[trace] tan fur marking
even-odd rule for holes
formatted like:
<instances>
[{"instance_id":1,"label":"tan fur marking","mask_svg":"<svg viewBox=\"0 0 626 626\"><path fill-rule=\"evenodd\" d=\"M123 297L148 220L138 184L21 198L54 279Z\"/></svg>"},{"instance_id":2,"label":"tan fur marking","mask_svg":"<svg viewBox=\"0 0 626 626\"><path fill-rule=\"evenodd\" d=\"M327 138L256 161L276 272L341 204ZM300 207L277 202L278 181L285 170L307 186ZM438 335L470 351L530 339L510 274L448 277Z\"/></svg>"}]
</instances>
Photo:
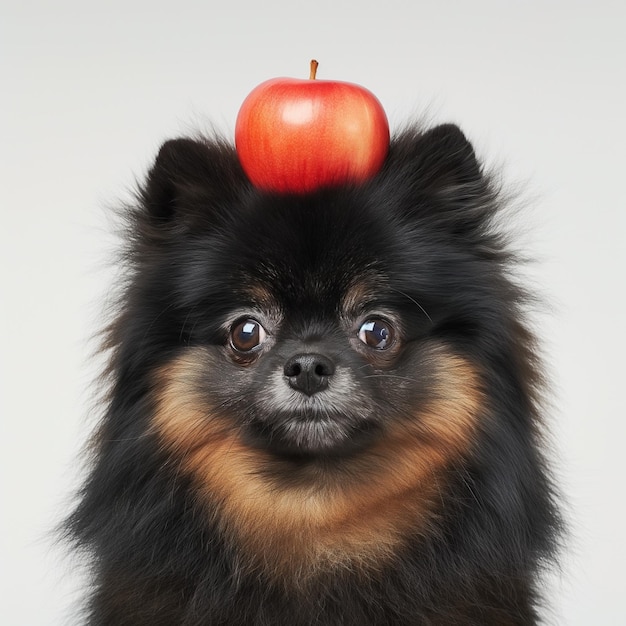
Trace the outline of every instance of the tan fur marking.
<instances>
[{"instance_id":1,"label":"tan fur marking","mask_svg":"<svg viewBox=\"0 0 626 626\"><path fill-rule=\"evenodd\" d=\"M342 309L345 314L349 318L359 313L362 306L375 296L376 291L374 287L369 284L371 281L360 280L355 282L347 289L342 302Z\"/></svg>"},{"instance_id":2,"label":"tan fur marking","mask_svg":"<svg viewBox=\"0 0 626 626\"><path fill-rule=\"evenodd\" d=\"M477 422L482 413L482 396L478 373L467 360L438 349L433 357L434 383L431 402L414 417L395 422L378 442L344 465L340 473L325 473L323 469L296 487L276 484L266 473L267 468L281 469L282 462L266 452L243 444L233 420L207 405L201 394L202 358L191 352L161 370L158 377L158 407L154 424L165 446L181 463L181 468L195 478L199 492L215 514L222 531L250 564L283 581L305 580L321 570L345 567L355 570L379 568L410 536L427 530L435 515L443 469L468 451Z\"/></svg>"},{"instance_id":3,"label":"tan fur marking","mask_svg":"<svg viewBox=\"0 0 626 626\"><path fill-rule=\"evenodd\" d=\"M254 283L247 286L245 290L248 295L258 304L266 306L275 305L275 300L271 291L261 284Z\"/></svg>"}]
</instances>

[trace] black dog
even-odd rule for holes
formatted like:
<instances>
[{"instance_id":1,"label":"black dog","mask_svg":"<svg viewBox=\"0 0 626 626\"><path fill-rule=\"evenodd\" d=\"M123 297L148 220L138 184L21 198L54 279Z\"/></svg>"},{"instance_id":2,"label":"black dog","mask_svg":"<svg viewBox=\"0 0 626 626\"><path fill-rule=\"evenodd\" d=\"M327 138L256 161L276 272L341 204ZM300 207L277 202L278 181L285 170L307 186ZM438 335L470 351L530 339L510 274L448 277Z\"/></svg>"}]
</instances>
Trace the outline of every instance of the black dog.
<instances>
[{"instance_id":1,"label":"black dog","mask_svg":"<svg viewBox=\"0 0 626 626\"><path fill-rule=\"evenodd\" d=\"M129 217L126 277L117 318L108 332L110 400L93 446L94 464L68 528L76 543L91 556L95 574L88 623L112 625L491 625L536 624L541 564L552 557L560 523L541 453L537 396L541 378L531 333L522 319L526 296L510 277L515 260L494 224L501 200L459 129L448 124L426 131L411 129L393 139L383 170L370 182L297 196L260 193L245 179L233 148L222 141L182 139L165 143Z\"/></svg>"}]
</instances>

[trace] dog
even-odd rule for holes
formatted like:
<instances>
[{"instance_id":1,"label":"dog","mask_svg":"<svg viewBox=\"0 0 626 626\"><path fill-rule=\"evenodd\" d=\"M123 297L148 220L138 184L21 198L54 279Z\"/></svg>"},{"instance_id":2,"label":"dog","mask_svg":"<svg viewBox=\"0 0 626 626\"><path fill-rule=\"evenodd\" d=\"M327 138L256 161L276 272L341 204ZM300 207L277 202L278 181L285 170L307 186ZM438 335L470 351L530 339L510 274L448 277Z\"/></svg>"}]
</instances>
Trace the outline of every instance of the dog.
<instances>
[{"instance_id":1,"label":"dog","mask_svg":"<svg viewBox=\"0 0 626 626\"><path fill-rule=\"evenodd\" d=\"M527 625L539 622L541 573L554 557L562 523L542 441L542 373L535 338L526 319L528 295L514 278L517 259L498 223L507 202L458 126L446 124L427 128L411 125L393 137L382 170L370 180L295 194L260 192L245 178L233 146L221 138L185 138L166 141L128 213L123 278L116 315L106 332L108 396L102 422L90 445L92 463L78 502L67 523L67 532L91 564L92 580L85 620L90 625L359 625Z\"/></svg>"}]
</instances>

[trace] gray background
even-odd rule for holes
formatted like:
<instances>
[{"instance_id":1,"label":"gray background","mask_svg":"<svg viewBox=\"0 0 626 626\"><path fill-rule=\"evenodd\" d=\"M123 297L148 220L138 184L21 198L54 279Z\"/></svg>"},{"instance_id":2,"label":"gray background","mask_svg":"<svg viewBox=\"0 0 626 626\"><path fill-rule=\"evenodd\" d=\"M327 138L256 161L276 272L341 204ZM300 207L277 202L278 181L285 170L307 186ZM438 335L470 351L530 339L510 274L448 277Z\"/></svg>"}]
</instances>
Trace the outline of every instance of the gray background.
<instances>
[{"instance_id":1,"label":"gray background","mask_svg":"<svg viewBox=\"0 0 626 626\"><path fill-rule=\"evenodd\" d=\"M113 274L107 264L115 245L109 207L128 198L136 177L143 176L161 141L169 137L215 126L230 138L239 104L256 84L275 75L307 77L310 57L320 60L318 77L358 82L375 92L387 110L393 129L415 116L459 123L488 163L501 168L506 179L522 187L529 207L517 224L524 249L539 261L525 273L547 304L535 320L544 343L554 391L549 415L557 474L567 497L572 536L562 570L547 581L552 608L545 619L553 624L623 624L624 561L624 343L625 127L625 11L623 2L532 1L414 2L251 0L228 2L102 2L4 0L0 6L1 306L0 446L2 570L0 622L13 625L67 624L84 578L73 562L53 546L47 534L66 509L81 469L77 454L93 420L91 384L98 366L89 356Z\"/></svg>"}]
</instances>

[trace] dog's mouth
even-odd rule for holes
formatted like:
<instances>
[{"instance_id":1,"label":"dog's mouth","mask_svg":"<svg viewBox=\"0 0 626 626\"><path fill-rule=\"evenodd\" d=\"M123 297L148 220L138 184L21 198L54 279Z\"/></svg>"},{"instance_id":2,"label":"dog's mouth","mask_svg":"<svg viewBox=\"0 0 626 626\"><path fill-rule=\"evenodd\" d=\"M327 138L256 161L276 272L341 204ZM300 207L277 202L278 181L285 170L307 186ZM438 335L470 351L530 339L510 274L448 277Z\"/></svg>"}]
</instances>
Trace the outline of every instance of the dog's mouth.
<instances>
[{"instance_id":1,"label":"dog's mouth","mask_svg":"<svg viewBox=\"0 0 626 626\"><path fill-rule=\"evenodd\" d=\"M314 406L293 411L279 411L271 414L255 415L248 423L248 431L254 443L261 446L278 455L302 457L329 456L339 456L349 454L363 447L373 436L377 429L377 425L367 413L326 410Z\"/></svg>"}]
</instances>

